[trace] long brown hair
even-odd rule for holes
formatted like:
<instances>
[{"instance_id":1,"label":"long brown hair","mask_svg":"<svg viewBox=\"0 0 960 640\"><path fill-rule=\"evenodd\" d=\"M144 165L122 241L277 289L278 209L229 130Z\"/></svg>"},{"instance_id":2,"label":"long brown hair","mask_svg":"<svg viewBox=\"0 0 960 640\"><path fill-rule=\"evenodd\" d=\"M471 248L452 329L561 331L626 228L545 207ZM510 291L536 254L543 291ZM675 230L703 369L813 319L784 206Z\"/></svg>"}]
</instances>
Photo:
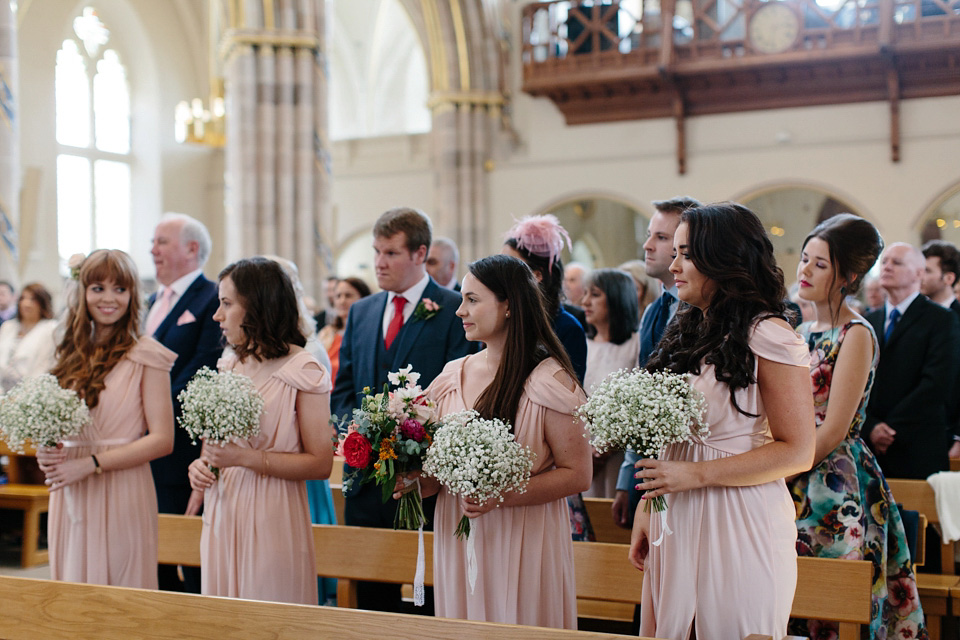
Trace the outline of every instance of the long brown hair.
<instances>
[{"instance_id":1,"label":"long brown hair","mask_svg":"<svg viewBox=\"0 0 960 640\"><path fill-rule=\"evenodd\" d=\"M136 343L139 336L140 298L139 281L136 266L128 254L119 250L97 250L87 256L80 267L79 278L79 287L69 308L64 337L56 349L57 363L51 373L56 376L63 387L77 391L91 409L96 406L107 376L113 368ZM95 326L86 304L86 289L92 284L111 280L130 291L130 302L126 313L111 327L108 338L100 343L95 343Z\"/></svg>"},{"instance_id":2,"label":"long brown hair","mask_svg":"<svg viewBox=\"0 0 960 640\"><path fill-rule=\"evenodd\" d=\"M569 358L554 331L543 302L543 296L531 269L521 260L505 255L493 255L469 264L469 272L495 295L498 300L508 302L510 315L506 322L507 336L501 360L493 380L477 399L474 409L485 419L498 418L513 424L527 379L535 367L546 358L554 358L575 383L578 379Z\"/></svg>"}]
</instances>

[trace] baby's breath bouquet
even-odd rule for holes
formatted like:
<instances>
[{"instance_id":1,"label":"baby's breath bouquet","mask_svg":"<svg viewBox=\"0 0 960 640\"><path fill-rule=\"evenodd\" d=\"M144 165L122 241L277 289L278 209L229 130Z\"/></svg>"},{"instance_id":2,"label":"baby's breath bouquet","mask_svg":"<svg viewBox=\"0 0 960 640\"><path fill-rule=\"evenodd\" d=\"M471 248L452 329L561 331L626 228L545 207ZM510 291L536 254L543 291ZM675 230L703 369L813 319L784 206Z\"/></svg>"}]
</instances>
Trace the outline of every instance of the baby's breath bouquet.
<instances>
[{"instance_id":1,"label":"baby's breath bouquet","mask_svg":"<svg viewBox=\"0 0 960 640\"><path fill-rule=\"evenodd\" d=\"M664 447L670 444L688 441L693 437L706 438L709 434L708 426L704 420L706 406L703 395L690 384L689 376L660 371L651 373L643 369L622 369L607 376L593 391L588 401L579 408L577 413L586 423L592 445L599 453L630 448L644 458L657 458ZM650 501L655 512L666 510L666 501L662 495L646 502L645 509L649 509Z\"/></svg>"},{"instance_id":2,"label":"baby's breath bouquet","mask_svg":"<svg viewBox=\"0 0 960 640\"><path fill-rule=\"evenodd\" d=\"M221 445L233 441L246 440L260 434L260 416L263 410L263 399L250 378L244 375L230 371L215 372L206 366L197 372L177 398L181 405L182 413L179 419L180 426L186 430L195 444L198 439ZM219 476L219 469L211 468L215 475Z\"/></svg>"},{"instance_id":3,"label":"baby's breath bouquet","mask_svg":"<svg viewBox=\"0 0 960 640\"><path fill-rule=\"evenodd\" d=\"M498 419L485 420L473 409L445 415L428 451L423 467L425 473L435 478L452 494L475 500L480 503L493 499L503 502L503 495L508 492L524 492L531 474L535 453L516 441L507 424ZM463 515L455 532L458 539L470 535L470 520Z\"/></svg>"},{"instance_id":4,"label":"baby's breath bouquet","mask_svg":"<svg viewBox=\"0 0 960 640\"><path fill-rule=\"evenodd\" d=\"M90 420L88 407L75 391L62 388L56 377L50 374L41 374L21 381L0 399L0 430L5 441L12 450L23 453L25 442L29 440L35 445L52 447L64 439L77 435Z\"/></svg>"}]
</instances>

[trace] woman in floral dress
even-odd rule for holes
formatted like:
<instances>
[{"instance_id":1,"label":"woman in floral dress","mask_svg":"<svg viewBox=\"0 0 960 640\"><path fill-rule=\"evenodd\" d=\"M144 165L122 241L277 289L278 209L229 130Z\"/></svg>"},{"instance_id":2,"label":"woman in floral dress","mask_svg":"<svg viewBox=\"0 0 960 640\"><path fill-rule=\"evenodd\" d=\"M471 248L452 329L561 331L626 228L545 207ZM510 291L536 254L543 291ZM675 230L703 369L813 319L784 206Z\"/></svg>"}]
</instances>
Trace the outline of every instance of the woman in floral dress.
<instances>
[{"instance_id":1,"label":"woman in floral dress","mask_svg":"<svg viewBox=\"0 0 960 640\"><path fill-rule=\"evenodd\" d=\"M856 293L864 276L879 256L883 243L876 229L868 221L850 214L837 215L816 227L805 240L798 269L799 295L815 305L817 319L801 326L800 331L808 340L817 429L816 462L812 470L793 478L789 485L798 510L798 555L872 561L873 565L872 617L869 638L928 638L899 510L874 456L859 436L880 350L871 325L849 308L845 298ZM789 633L817 638L836 637L836 622L792 619Z\"/></svg>"}]
</instances>

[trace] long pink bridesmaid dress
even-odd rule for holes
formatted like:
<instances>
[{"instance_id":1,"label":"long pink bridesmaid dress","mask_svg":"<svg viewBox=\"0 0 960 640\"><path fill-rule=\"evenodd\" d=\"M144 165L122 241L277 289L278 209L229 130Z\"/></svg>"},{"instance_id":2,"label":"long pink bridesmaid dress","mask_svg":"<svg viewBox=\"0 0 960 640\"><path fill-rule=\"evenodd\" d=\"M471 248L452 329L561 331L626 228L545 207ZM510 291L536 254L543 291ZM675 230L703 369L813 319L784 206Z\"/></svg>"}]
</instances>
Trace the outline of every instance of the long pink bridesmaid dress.
<instances>
[{"instance_id":1,"label":"long pink bridesmaid dress","mask_svg":"<svg viewBox=\"0 0 960 640\"><path fill-rule=\"evenodd\" d=\"M314 546L305 482L260 475L257 471L240 466L221 469L219 480L205 492L201 546L201 594L317 605L317 583ZM296 421L296 392L327 393L331 387L330 377L325 369L306 369L308 363L318 363L308 352L301 350L284 357L260 362L250 356L242 364L233 356L222 359L219 366L251 377L264 400L260 435L237 444L264 451L298 453L303 449Z\"/></svg>"},{"instance_id":2,"label":"long pink bridesmaid dress","mask_svg":"<svg viewBox=\"0 0 960 640\"><path fill-rule=\"evenodd\" d=\"M476 548L478 575L473 594L467 582L465 542L456 538L454 532L462 514L456 497L441 488L436 507L434 545L435 614L439 617L573 629L577 629L577 615L573 552L566 499L560 499L541 505L497 508L471 521ZM554 467L553 455L544 438L544 419L549 410L569 416L571 429L582 429L581 423L573 419L573 411L586 400L582 390L570 391L553 376L562 369L554 359L546 359L537 366L526 381L514 426L516 439L536 452L533 474L543 473ZM462 375L465 358L450 362L426 392L438 403L438 415L464 410Z\"/></svg>"},{"instance_id":3,"label":"long pink bridesmaid dress","mask_svg":"<svg viewBox=\"0 0 960 640\"><path fill-rule=\"evenodd\" d=\"M79 482L51 493L48 520L48 530L51 576L54 580L157 589L158 506L149 462L134 467L91 475ZM63 442L69 459L86 457L132 442L146 434L147 427L142 400L141 383L146 367L169 372L178 356L150 337L142 337L107 375L97 406L91 410L91 423L75 438Z\"/></svg>"},{"instance_id":4,"label":"long pink bridesmaid dress","mask_svg":"<svg viewBox=\"0 0 960 640\"><path fill-rule=\"evenodd\" d=\"M750 634L764 634L778 638L785 635L797 582L795 507L783 479L759 485L740 487L713 487L668 494L667 522L674 534L665 536L660 547L651 545L645 564L640 635L675 640L687 639L695 623L697 638L738 640ZM695 461L720 459L749 451L773 440L757 384L735 393L740 408L759 417L753 419L738 412L731 401L728 386L716 380L714 366L704 364L692 383L706 398L710 434L705 441L667 446L660 459ZM769 319L757 323L749 343L754 355L774 362L807 368L810 356L803 340L793 331ZM662 529L658 515L651 518L650 541L658 540Z\"/></svg>"}]
</instances>

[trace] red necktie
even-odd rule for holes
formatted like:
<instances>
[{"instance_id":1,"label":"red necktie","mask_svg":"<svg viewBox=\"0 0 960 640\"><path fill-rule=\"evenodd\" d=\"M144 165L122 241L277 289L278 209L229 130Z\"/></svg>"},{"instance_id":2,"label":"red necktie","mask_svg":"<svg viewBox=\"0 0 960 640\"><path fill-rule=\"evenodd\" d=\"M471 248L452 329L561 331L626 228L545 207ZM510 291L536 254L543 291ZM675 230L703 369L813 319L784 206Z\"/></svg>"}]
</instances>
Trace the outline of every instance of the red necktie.
<instances>
[{"instance_id":1,"label":"red necktie","mask_svg":"<svg viewBox=\"0 0 960 640\"><path fill-rule=\"evenodd\" d=\"M393 300L394 308L394 315L389 324L385 338L385 346L388 351L400 330L404 321L403 314L403 310L407 301L403 296L396 296Z\"/></svg>"}]
</instances>

